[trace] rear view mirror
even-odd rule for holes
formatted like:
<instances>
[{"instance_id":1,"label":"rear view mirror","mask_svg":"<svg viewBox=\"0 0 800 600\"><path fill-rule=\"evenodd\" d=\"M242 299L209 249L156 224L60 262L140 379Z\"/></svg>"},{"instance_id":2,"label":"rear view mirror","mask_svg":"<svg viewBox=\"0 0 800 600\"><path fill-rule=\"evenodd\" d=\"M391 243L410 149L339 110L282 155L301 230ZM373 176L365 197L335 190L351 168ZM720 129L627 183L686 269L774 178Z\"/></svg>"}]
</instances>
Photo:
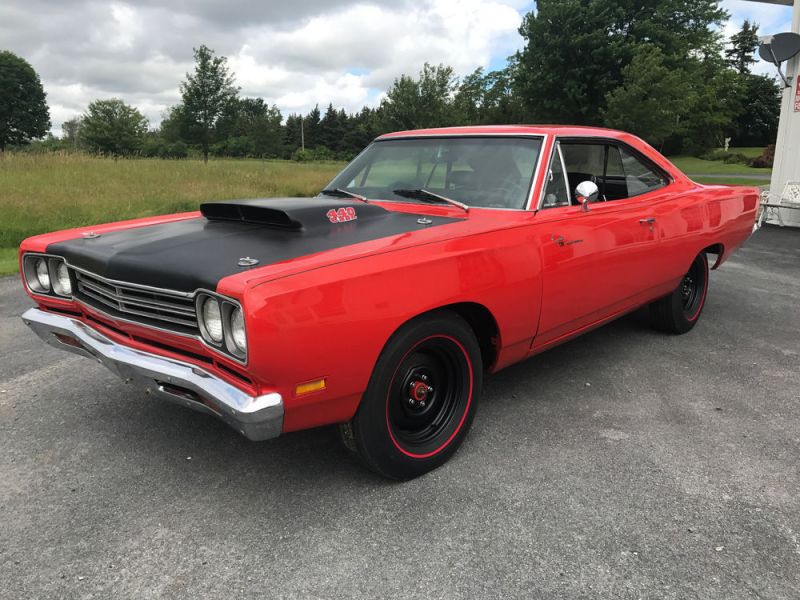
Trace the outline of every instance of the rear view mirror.
<instances>
[{"instance_id":1,"label":"rear view mirror","mask_svg":"<svg viewBox=\"0 0 800 600\"><path fill-rule=\"evenodd\" d=\"M588 211L588 204L597 200L599 196L599 190L597 186L594 182L587 180L578 184L575 190L575 196L577 200L583 207L583 211Z\"/></svg>"}]
</instances>

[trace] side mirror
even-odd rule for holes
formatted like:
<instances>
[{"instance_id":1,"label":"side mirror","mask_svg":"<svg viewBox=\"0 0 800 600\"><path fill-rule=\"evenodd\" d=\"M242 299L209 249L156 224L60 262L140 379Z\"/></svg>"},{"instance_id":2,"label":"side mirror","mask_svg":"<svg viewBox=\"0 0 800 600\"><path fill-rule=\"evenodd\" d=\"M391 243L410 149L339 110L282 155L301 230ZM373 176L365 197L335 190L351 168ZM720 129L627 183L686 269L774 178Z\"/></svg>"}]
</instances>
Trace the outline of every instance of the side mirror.
<instances>
[{"instance_id":1,"label":"side mirror","mask_svg":"<svg viewBox=\"0 0 800 600\"><path fill-rule=\"evenodd\" d=\"M597 186L594 182L588 180L580 183L575 190L575 196L577 200L583 207L583 211L588 211L588 204L597 200L599 196L599 190Z\"/></svg>"}]
</instances>

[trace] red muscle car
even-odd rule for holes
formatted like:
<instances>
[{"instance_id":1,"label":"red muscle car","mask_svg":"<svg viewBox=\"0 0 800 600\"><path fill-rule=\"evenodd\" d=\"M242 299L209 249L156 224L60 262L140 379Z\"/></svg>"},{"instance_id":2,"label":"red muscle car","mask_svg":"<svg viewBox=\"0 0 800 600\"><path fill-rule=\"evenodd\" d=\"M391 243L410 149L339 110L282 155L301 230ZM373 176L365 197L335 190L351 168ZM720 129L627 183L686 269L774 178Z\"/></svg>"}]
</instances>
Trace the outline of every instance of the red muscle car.
<instances>
[{"instance_id":1,"label":"red muscle car","mask_svg":"<svg viewBox=\"0 0 800 600\"><path fill-rule=\"evenodd\" d=\"M372 469L390 478L409 479L441 465L458 449L471 425L485 375L534 355L647 304L656 328L678 334L689 332L700 317L708 290L710 254L718 268L752 233L760 201L757 188L697 185L641 139L616 131L580 127L496 126L408 131L379 136L316 197L307 199L259 199L204 203L200 211L69 230L28 238L20 248L21 279L36 305L22 319L49 344L95 359L152 394L219 417L253 441L323 425L338 424L344 444Z\"/></svg>"}]
</instances>

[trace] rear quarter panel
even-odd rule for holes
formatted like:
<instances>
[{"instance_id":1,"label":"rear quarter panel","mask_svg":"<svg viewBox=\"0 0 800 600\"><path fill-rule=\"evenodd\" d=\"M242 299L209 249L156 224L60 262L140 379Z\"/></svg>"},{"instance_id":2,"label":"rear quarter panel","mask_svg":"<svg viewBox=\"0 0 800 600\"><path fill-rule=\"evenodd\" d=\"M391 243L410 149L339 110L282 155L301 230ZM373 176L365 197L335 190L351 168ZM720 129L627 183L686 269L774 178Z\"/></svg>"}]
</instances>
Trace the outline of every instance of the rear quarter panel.
<instances>
[{"instance_id":1,"label":"rear quarter panel","mask_svg":"<svg viewBox=\"0 0 800 600\"><path fill-rule=\"evenodd\" d=\"M670 198L658 207L658 221L664 260L663 265L667 278L677 284L695 257L705 249L719 244L724 249L715 266L719 266L752 235L759 201L759 188L740 186L704 186L695 183L689 189Z\"/></svg>"}]
</instances>

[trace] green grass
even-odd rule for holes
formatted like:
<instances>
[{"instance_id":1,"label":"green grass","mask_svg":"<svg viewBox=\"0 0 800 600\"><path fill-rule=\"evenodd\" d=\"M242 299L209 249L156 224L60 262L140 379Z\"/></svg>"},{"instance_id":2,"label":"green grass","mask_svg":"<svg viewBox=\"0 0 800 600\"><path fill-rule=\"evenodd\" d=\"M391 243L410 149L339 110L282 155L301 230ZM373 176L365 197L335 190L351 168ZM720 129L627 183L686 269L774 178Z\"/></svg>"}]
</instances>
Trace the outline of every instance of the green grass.
<instances>
[{"instance_id":1,"label":"green grass","mask_svg":"<svg viewBox=\"0 0 800 600\"><path fill-rule=\"evenodd\" d=\"M277 196L302 197L316 194L344 165L338 162L300 163L285 161L238 160L213 160L206 164L197 160L175 160L142 159L116 160L77 154L48 154L42 155L6 153L0 160L0 273L16 272L16 259L10 259L23 238L40 233L131 218L194 210L204 201L213 200Z\"/></svg>"},{"instance_id":2,"label":"green grass","mask_svg":"<svg viewBox=\"0 0 800 600\"><path fill-rule=\"evenodd\" d=\"M761 187L759 186L769 185L770 181L762 179L751 179L740 177L717 177L695 176L691 178L698 183L705 184L731 185L750 186Z\"/></svg>"},{"instance_id":3,"label":"green grass","mask_svg":"<svg viewBox=\"0 0 800 600\"><path fill-rule=\"evenodd\" d=\"M0 248L0 276L8 275L16 273L18 270L17 248Z\"/></svg>"},{"instance_id":4,"label":"green grass","mask_svg":"<svg viewBox=\"0 0 800 600\"><path fill-rule=\"evenodd\" d=\"M720 175L731 174L745 175L756 174L770 174L772 169L766 168L754 168L741 164L727 164L721 161L709 161L690 156L675 156L668 159L683 172L690 175L695 174L716 174Z\"/></svg>"}]
</instances>

